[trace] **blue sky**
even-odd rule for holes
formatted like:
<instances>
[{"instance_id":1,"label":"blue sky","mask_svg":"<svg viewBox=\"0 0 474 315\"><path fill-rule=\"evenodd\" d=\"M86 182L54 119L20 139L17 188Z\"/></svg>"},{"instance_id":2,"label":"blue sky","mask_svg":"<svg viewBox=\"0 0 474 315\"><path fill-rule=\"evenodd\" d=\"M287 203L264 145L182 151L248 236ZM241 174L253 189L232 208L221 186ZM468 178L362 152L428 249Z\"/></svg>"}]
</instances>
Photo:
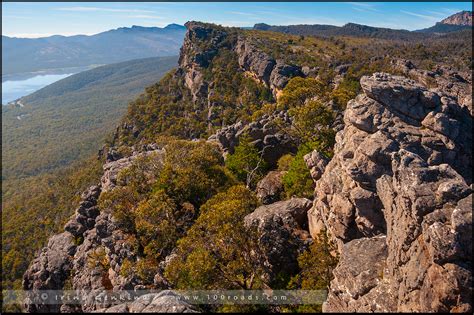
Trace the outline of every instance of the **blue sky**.
<instances>
[{"instance_id":1,"label":"blue sky","mask_svg":"<svg viewBox=\"0 0 474 315\"><path fill-rule=\"evenodd\" d=\"M9 3L2 2L2 35L21 37L40 37L54 35L94 34L111 29L136 25L161 27L171 23L183 24L187 21L192 20L211 22L228 26L251 26L261 22L273 25L306 24L324 24L341 25L350 22L374 26L413 30L428 27L448 16L462 10L472 10L472 2L409 2L387 3L380 2L310 3L277 3L261 2L243 3L217 2L199 3L195 2L179 3L167 3L163 2L151 3L130 2L126 3L75 2L25 3L27 2Z\"/></svg>"}]
</instances>

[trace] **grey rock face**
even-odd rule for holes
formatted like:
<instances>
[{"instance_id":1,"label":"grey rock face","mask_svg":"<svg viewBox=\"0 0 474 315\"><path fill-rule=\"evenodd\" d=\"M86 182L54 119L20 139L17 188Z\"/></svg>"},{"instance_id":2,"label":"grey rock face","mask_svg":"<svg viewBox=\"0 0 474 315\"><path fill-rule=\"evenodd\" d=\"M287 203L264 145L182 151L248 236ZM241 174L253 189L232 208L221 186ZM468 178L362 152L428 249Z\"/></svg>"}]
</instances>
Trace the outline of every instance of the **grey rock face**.
<instances>
[{"instance_id":1,"label":"grey rock face","mask_svg":"<svg viewBox=\"0 0 474 315\"><path fill-rule=\"evenodd\" d=\"M298 255L308 246L311 241L307 228L307 212L311 207L311 201L304 198L293 198L289 200L277 202L272 204L259 207L252 213L246 216L244 220L247 227L257 229L259 237L259 243L264 253L262 258L266 269L266 281L270 282L275 279L279 272L283 271L288 274L294 273L298 269L297 259Z\"/></svg>"},{"instance_id":2,"label":"grey rock face","mask_svg":"<svg viewBox=\"0 0 474 315\"><path fill-rule=\"evenodd\" d=\"M310 171L311 176L314 181L317 181L322 175L329 161L325 156L316 150L315 150L310 153L304 156L304 160L307 166Z\"/></svg>"},{"instance_id":3,"label":"grey rock face","mask_svg":"<svg viewBox=\"0 0 474 315\"><path fill-rule=\"evenodd\" d=\"M30 304L30 298L34 298L36 295L33 291L40 290L55 290L58 288L62 288L72 269L72 261L71 256L75 254L76 248L73 236L67 232L52 236L49 240L47 247L43 248L38 257L34 259L30 266L24 275L22 285L24 290L31 291L25 302L25 310L28 312L59 312L60 305Z\"/></svg>"},{"instance_id":4,"label":"grey rock face","mask_svg":"<svg viewBox=\"0 0 474 315\"><path fill-rule=\"evenodd\" d=\"M283 186L282 179L284 172L275 171L271 171L261 180L257 184L256 191L258 199L264 204L270 204L279 200L281 194L283 190Z\"/></svg>"},{"instance_id":5,"label":"grey rock face","mask_svg":"<svg viewBox=\"0 0 474 315\"><path fill-rule=\"evenodd\" d=\"M265 53L259 50L247 39L239 36L235 49L239 57L239 64L241 68L254 74L259 80L267 85L272 91L275 97L277 96L279 91L284 88L291 78L297 76L305 76L305 75L300 67L286 64L280 60L275 60ZM310 75L310 69L308 68L306 72Z\"/></svg>"},{"instance_id":6,"label":"grey rock face","mask_svg":"<svg viewBox=\"0 0 474 315\"><path fill-rule=\"evenodd\" d=\"M202 69L207 67L211 61L217 54L220 42L227 36L226 32L217 29L198 22L188 22L184 25L188 28L181 48L179 61L178 61L180 68L184 73L185 84L190 90L193 97L195 103L208 97L208 84L204 79L202 73ZM208 43L207 47L202 47L201 43Z\"/></svg>"},{"instance_id":7,"label":"grey rock face","mask_svg":"<svg viewBox=\"0 0 474 315\"><path fill-rule=\"evenodd\" d=\"M474 113L472 103L472 73L468 72L464 73L455 71L445 66L438 66L432 71L417 69L416 67L411 61L403 59L394 59L392 62L395 68L401 71L406 75L426 85L431 86L440 94L448 96L456 100L460 106L465 108L471 113L471 117Z\"/></svg>"},{"instance_id":8,"label":"grey rock face","mask_svg":"<svg viewBox=\"0 0 474 315\"><path fill-rule=\"evenodd\" d=\"M471 130L472 116L457 100L437 90L430 90L412 80L402 77L378 73L360 80L364 93L349 102L344 116L345 128L336 135L335 154L316 183L314 205L308 213L310 233L315 236L321 229L327 229L331 238L337 243L341 259L334 272L335 277L331 284L330 293L324 309L331 312L366 311L416 311L427 312L472 311L472 282L470 250L472 241L472 228L470 203L472 158L471 147L472 133L459 130Z\"/></svg>"},{"instance_id":9,"label":"grey rock face","mask_svg":"<svg viewBox=\"0 0 474 315\"><path fill-rule=\"evenodd\" d=\"M265 115L256 121L246 124L239 122L225 127L217 131L215 135L211 136L208 140L217 142L225 155L234 153L234 149L239 143L239 138L244 134L248 134L254 142L252 142L261 153L263 151L262 158L271 166L275 166L279 158L285 154L290 153L295 153L297 148L294 140L286 133L279 130L276 126L277 121L283 124L291 125L291 119L286 111L275 112L271 115Z\"/></svg>"},{"instance_id":10,"label":"grey rock face","mask_svg":"<svg viewBox=\"0 0 474 315\"><path fill-rule=\"evenodd\" d=\"M329 292L327 301L323 305L323 312L337 312L343 310L346 312L387 312L393 309L393 304L394 298L390 294L387 283L385 265L384 265L387 255L386 236L377 236L372 238L362 238L353 240L345 244L337 268L333 271L334 279L331 283L331 288Z\"/></svg>"}]
</instances>

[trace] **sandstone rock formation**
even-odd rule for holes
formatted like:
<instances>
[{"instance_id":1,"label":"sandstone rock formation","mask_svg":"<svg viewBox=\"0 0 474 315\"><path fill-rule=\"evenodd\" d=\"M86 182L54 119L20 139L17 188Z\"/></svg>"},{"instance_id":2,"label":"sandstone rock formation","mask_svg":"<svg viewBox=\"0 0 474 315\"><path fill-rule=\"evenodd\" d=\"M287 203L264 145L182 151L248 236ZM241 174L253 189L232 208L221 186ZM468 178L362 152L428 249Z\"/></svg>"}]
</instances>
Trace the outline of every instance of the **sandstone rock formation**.
<instances>
[{"instance_id":1,"label":"sandstone rock formation","mask_svg":"<svg viewBox=\"0 0 474 315\"><path fill-rule=\"evenodd\" d=\"M247 39L241 36L238 39L235 49L238 55L239 64L241 68L252 73L259 80L267 85L272 91L275 97L277 97L279 92L283 89L291 78L297 76L305 76L300 67L286 64L280 60L275 60L267 54L259 50ZM310 69L306 69L308 74L310 73Z\"/></svg>"},{"instance_id":2,"label":"sandstone rock formation","mask_svg":"<svg viewBox=\"0 0 474 315\"><path fill-rule=\"evenodd\" d=\"M455 71L445 66L437 66L434 71L431 71L419 69L409 60L403 59L394 59L392 63L396 69L400 71L404 74L424 84L433 88L442 94L445 94L455 99L461 107L466 107L473 116L474 113L472 103L472 72L461 72Z\"/></svg>"},{"instance_id":3,"label":"sandstone rock formation","mask_svg":"<svg viewBox=\"0 0 474 315\"><path fill-rule=\"evenodd\" d=\"M457 25L473 26L472 25L472 11L462 11L455 14L454 14L447 18L441 21L442 24Z\"/></svg>"},{"instance_id":4,"label":"sandstone rock formation","mask_svg":"<svg viewBox=\"0 0 474 315\"><path fill-rule=\"evenodd\" d=\"M286 111L275 112L270 115L266 114L261 118L253 122L246 124L240 121L234 124L225 127L217 131L217 133L209 138L209 141L216 141L225 155L234 153L234 149L239 143L239 138L244 134L248 134L251 138L256 148L263 153L262 158L271 166L275 166L279 158L285 154L290 153L295 153L297 148L293 139L286 133L280 130L276 123L291 125L291 119Z\"/></svg>"},{"instance_id":5,"label":"sandstone rock formation","mask_svg":"<svg viewBox=\"0 0 474 315\"><path fill-rule=\"evenodd\" d=\"M183 71L186 86L190 89L194 102L207 98L208 92L208 83L203 79L202 68L206 68L218 52L219 44L226 36L226 32L218 30L214 27L210 27L203 23L193 22L188 22L184 25L188 28L181 48L179 62L179 71ZM202 44L207 44L207 47L202 47Z\"/></svg>"},{"instance_id":6,"label":"sandstone rock formation","mask_svg":"<svg viewBox=\"0 0 474 315\"><path fill-rule=\"evenodd\" d=\"M275 279L279 272L284 271L287 275L298 270L297 256L305 250L311 241L308 231L307 222L307 212L311 207L311 201L304 198L292 198L292 199L262 206L258 208L253 212L245 217L245 223L247 227L257 229L259 233L259 243L264 252L265 267L267 268L265 276L267 283Z\"/></svg>"},{"instance_id":7,"label":"sandstone rock formation","mask_svg":"<svg viewBox=\"0 0 474 315\"><path fill-rule=\"evenodd\" d=\"M470 195L472 162L471 143L472 115L454 98L436 89L430 90L407 78L380 73L360 79L363 93L349 102L344 116L345 128L337 134L334 158L326 165L317 168L315 179L324 171L320 179L316 181L314 205L308 214L311 235L316 236L321 229L327 229L331 238L337 243L341 259L335 271L328 299L324 307L325 311L471 311L472 283L470 249L473 236L466 233L472 229ZM309 166L316 164L308 156Z\"/></svg>"}]
</instances>

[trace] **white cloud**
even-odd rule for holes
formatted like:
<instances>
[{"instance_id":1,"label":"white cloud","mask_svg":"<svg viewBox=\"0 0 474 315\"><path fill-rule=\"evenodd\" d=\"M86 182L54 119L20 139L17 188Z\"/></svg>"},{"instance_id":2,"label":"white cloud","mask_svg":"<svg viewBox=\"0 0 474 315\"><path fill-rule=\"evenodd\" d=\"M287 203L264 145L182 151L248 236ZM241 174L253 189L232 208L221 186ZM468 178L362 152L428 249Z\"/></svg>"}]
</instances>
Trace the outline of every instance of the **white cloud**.
<instances>
[{"instance_id":1,"label":"white cloud","mask_svg":"<svg viewBox=\"0 0 474 315\"><path fill-rule=\"evenodd\" d=\"M405 14L421 18L432 21L438 21L439 19L439 17L432 16L423 14L416 13L402 10L399 11Z\"/></svg>"},{"instance_id":2,"label":"white cloud","mask_svg":"<svg viewBox=\"0 0 474 315\"><path fill-rule=\"evenodd\" d=\"M164 18L160 16L144 15L130 15L126 17L131 18L148 19L162 19Z\"/></svg>"},{"instance_id":3,"label":"white cloud","mask_svg":"<svg viewBox=\"0 0 474 315\"><path fill-rule=\"evenodd\" d=\"M352 9L363 12L371 11L374 12L378 12L379 10L375 8L375 5L370 3L349 2L348 2L346 3L349 4L353 6Z\"/></svg>"},{"instance_id":4,"label":"white cloud","mask_svg":"<svg viewBox=\"0 0 474 315\"><path fill-rule=\"evenodd\" d=\"M242 12L234 11L230 11L229 13L237 15L248 16L256 16L256 15L252 13Z\"/></svg>"},{"instance_id":5,"label":"white cloud","mask_svg":"<svg viewBox=\"0 0 474 315\"><path fill-rule=\"evenodd\" d=\"M62 11L83 12L109 12L128 13L154 13L155 11L146 10L134 9L115 9L111 8L89 7L84 7L79 6L75 7L69 7L57 8L54 10Z\"/></svg>"}]
</instances>

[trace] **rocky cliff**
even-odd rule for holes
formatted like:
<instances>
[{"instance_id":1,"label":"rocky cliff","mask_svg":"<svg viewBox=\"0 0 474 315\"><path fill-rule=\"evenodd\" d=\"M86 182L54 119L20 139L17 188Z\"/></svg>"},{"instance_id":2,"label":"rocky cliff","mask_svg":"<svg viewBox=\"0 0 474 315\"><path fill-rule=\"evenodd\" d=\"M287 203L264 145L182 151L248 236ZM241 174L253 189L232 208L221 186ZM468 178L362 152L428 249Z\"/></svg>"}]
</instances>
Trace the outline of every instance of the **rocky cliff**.
<instances>
[{"instance_id":1,"label":"rocky cliff","mask_svg":"<svg viewBox=\"0 0 474 315\"><path fill-rule=\"evenodd\" d=\"M360 79L361 93L347 104L343 119L333 129L338 132L332 158L316 150L303 157L315 186L314 200L303 198L282 199L284 171L275 170L279 158L298 149L295 139L277 126L276 122L291 127L295 121L288 110L283 109L217 126L205 143L219 148L219 161L233 153L242 135L247 134L271 170L256 186L256 195L262 204L241 218L246 227L257 230L260 255L258 259L263 265L265 283L271 283L281 275L296 275L299 271L298 256L307 250L323 230L336 245L339 259L323 310L328 312L371 311L472 311L472 131L472 75L443 67L430 71L418 69L408 60L394 59L392 65L402 76L376 72ZM199 309L185 302L171 303L175 294L163 271L179 254L174 250L160 258L150 281L146 282L135 272L122 273L125 264L143 260L134 244L134 234L121 228L114 216L98 206L102 194L115 192L129 184L119 175L136 166L137 161L150 158L152 167L159 169L169 153L165 146L154 143L145 145L136 143L126 149L114 147L100 153L106 156L101 182L84 192L81 203L61 234L51 237L48 244L31 264L24 276L23 287L34 296L41 290L72 289L87 292L91 298L81 305L47 305L25 300L26 311L141 312L195 312ZM291 65L270 56L242 33L232 29L189 21L177 71L171 75L189 90L193 113L204 113L202 123L210 123L214 116L224 114L227 108L216 100L218 79L212 76L224 65L215 62L225 52L224 60L237 65L235 70L270 90L273 104L293 76L309 77L312 68L302 65ZM143 289L166 290L145 296L132 303L111 304L94 301L93 296L113 292ZM127 122L121 128L131 130L137 140L143 126ZM351 65L343 64L333 70L342 82ZM171 84L163 89L171 99L180 99L180 92ZM157 181L146 176L139 181L152 187ZM151 103L150 107L135 113L142 114L164 104ZM151 114L150 125L160 116ZM196 210L189 202L185 202L187 209ZM194 217L186 222L186 228L193 224ZM236 98L234 107L240 107L240 98ZM173 115L169 109L160 115Z\"/></svg>"},{"instance_id":2,"label":"rocky cliff","mask_svg":"<svg viewBox=\"0 0 474 315\"><path fill-rule=\"evenodd\" d=\"M443 20L439 23L453 25L457 25L472 26L472 11L461 11L461 12L454 14Z\"/></svg>"},{"instance_id":3,"label":"rocky cliff","mask_svg":"<svg viewBox=\"0 0 474 315\"><path fill-rule=\"evenodd\" d=\"M362 93L349 102L344 116L345 128L336 135L335 155L316 184L314 205L309 212L310 231L314 237L324 227L337 244L341 259L335 270L324 311L472 311L472 275L471 270L472 232L472 165L471 140L472 117L468 110L448 95L438 90L430 90L411 79L380 73L361 78Z\"/></svg>"}]
</instances>

